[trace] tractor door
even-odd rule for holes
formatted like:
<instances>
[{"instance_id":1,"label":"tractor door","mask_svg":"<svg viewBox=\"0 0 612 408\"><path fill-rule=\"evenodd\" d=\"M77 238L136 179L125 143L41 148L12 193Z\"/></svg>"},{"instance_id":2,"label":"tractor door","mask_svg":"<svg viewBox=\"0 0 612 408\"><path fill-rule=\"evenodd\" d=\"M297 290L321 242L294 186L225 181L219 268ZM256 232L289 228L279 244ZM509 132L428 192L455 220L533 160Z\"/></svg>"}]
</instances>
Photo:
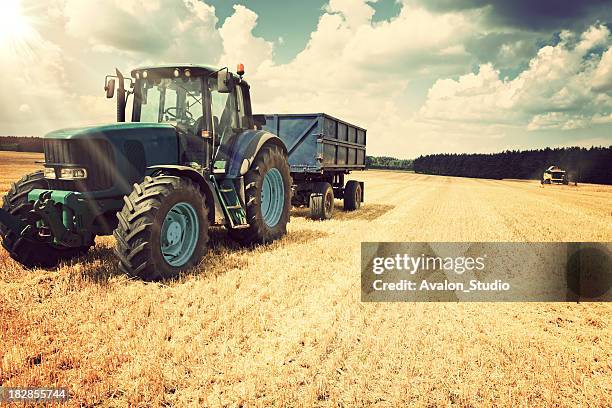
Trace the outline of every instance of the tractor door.
<instances>
[{"instance_id":1,"label":"tractor door","mask_svg":"<svg viewBox=\"0 0 612 408\"><path fill-rule=\"evenodd\" d=\"M232 137L236 134L239 127L238 120L238 111L235 90L229 93L224 93L218 92L216 79L209 79L209 86L211 98L211 111L214 151L214 160L225 160L229 153L228 149L231 144Z\"/></svg>"}]
</instances>

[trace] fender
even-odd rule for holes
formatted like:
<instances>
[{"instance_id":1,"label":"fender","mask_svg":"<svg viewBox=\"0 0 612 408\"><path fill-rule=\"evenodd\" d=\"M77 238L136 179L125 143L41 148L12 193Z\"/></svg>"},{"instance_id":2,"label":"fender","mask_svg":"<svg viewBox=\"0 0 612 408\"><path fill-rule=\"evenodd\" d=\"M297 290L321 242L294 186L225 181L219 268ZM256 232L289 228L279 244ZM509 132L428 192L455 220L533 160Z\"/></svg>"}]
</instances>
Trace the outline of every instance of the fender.
<instances>
[{"instance_id":1,"label":"fender","mask_svg":"<svg viewBox=\"0 0 612 408\"><path fill-rule=\"evenodd\" d=\"M229 162L226 168L226 177L233 178L237 178L245 174L249 169L259 151L266 145L272 144L280 147L287 155L287 148L281 139L277 136L269 132L261 130L247 130L236 136L232 145L229 157Z\"/></svg>"},{"instance_id":2,"label":"fender","mask_svg":"<svg viewBox=\"0 0 612 408\"><path fill-rule=\"evenodd\" d=\"M208 180L200 173L192 167L180 165L157 165L147 167L147 173L150 175L162 170L167 174L179 177L187 177L200 187L206 198L208 205L208 217L211 224L225 224L225 219L222 209L212 183Z\"/></svg>"}]
</instances>

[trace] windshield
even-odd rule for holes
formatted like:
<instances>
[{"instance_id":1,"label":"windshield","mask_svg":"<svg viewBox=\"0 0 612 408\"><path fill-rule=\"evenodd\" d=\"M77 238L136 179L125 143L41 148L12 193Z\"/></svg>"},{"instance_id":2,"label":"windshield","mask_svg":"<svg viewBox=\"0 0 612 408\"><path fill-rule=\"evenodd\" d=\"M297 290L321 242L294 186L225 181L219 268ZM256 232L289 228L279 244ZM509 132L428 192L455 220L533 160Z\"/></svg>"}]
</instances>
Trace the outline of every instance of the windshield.
<instances>
[{"instance_id":1,"label":"windshield","mask_svg":"<svg viewBox=\"0 0 612 408\"><path fill-rule=\"evenodd\" d=\"M185 125L194 125L203 116L201 81L199 78L163 78L159 79L142 80L139 86L140 96L140 122L173 123Z\"/></svg>"}]
</instances>

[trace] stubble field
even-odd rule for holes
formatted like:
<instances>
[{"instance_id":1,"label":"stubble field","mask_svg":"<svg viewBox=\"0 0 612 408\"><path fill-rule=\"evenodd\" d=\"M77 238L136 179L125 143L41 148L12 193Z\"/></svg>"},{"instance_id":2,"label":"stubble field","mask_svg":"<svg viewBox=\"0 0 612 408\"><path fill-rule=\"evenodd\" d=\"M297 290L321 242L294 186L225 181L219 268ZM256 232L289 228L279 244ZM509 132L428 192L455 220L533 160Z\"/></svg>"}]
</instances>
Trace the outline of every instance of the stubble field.
<instances>
[{"instance_id":1,"label":"stubble field","mask_svg":"<svg viewBox=\"0 0 612 408\"><path fill-rule=\"evenodd\" d=\"M198 269L176 280L150 284L127 278L118 271L112 252L113 238L101 237L87 256L53 271L25 271L0 249L0 386L67 386L74 394L69 406L408 406L612 406L612 305L604 303L402 303L368 304L360 302L360 241L612 241L612 187L591 185L540 187L539 182L466 179L369 170L353 176L366 182L364 207L359 212L343 213L338 201L333 221L317 222L307 219L307 209L294 209L286 238L258 248L241 248L228 239L222 229L212 230L211 248ZM4 193L22 174L39 168L40 154L0 153L0 188Z\"/></svg>"}]
</instances>

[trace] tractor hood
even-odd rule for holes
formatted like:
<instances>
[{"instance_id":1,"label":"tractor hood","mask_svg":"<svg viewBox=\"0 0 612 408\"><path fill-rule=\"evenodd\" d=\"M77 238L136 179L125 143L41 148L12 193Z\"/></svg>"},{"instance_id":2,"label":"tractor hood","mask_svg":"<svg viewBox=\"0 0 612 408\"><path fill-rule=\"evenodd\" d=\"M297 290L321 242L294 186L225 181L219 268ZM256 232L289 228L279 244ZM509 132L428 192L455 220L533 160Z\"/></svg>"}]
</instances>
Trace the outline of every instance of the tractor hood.
<instances>
[{"instance_id":1,"label":"tractor hood","mask_svg":"<svg viewBox=\"0 0 612 408\"><path fill-rule=\"evenodd\" d=\"M179 141L177 129L169 124L147 123L113 123L113 124L64 129L48 133L44 138L45 161L54 165L77 165L85 167L89 174L86 191L103 191L110 196L123 195L131 191L131 186L146 176L148 167L163 165L179 165ZM96 182L103 175L103 182Z\"/></svg>"},{"instance_id":2,"label":"tractor hood","mask_svg":"<svg viewBox=\"0 0 612 408\"><path fill-rule=\"evenodd\" d=\"M176 137L176 130L171 124L127 122L125 123L116 123L63 129L54 131L47 134L43 137L51 139L79 139L97 137L112 139L116 137L137 138L141 135L149 135L150 137L163 135Z\"/></svg>"}]
</instances>

